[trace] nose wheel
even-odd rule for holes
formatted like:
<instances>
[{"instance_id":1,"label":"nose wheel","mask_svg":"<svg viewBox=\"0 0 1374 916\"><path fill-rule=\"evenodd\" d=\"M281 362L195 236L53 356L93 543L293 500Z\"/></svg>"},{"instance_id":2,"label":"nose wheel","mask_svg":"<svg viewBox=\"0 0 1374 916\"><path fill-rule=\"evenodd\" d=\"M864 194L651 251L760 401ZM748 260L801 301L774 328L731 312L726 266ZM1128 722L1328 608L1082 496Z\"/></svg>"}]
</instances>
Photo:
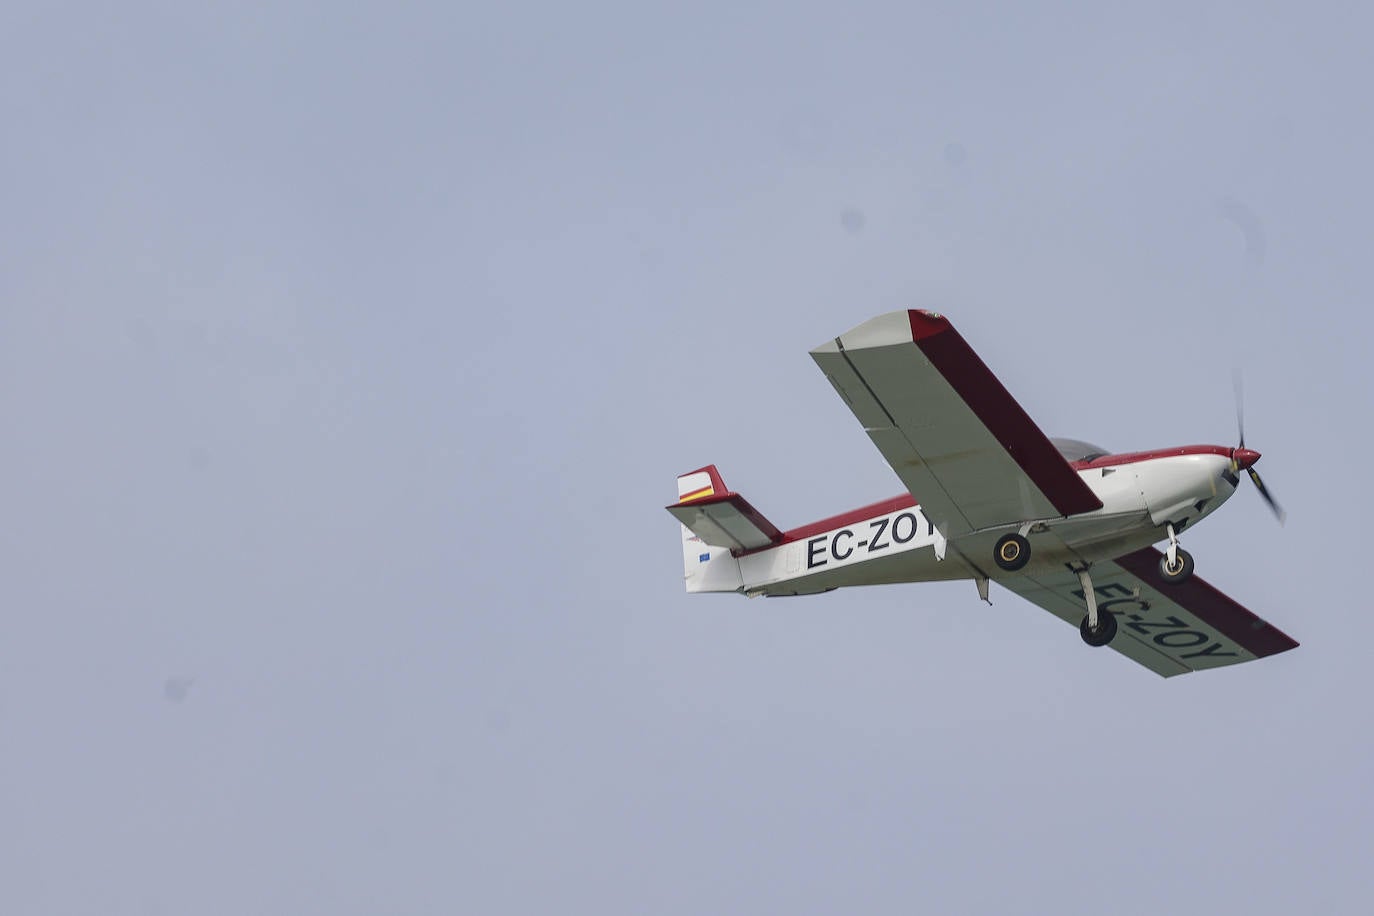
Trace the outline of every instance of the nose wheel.
<instances>
[{"instance_id":1,"label":"nose wheel","mask_svg":"<svg viewBox=\"0 0 1374 916\"><path fill-rule=\"evenodd\" d=\"M1172 584L1184 581L1191 577L1194 569L1194 561L1191 555L1185 550L1178 548L1172 561L1168 555L1163 556L1159 563L1159 569L1162 579Z\"/></svg>"},{"instance_id":2,"label":"nose wheel","mask_svg":"<svg viewBox=\"0 0 1374 916\"><path fill-rule=\"evenodd\" d=\"M1169 584L1178 584L1190 578L1194 570L1194 562L1191 555L1179 546L1177 535L1173 525L1169 524L1167 528L1169 543L1164 556L1159 562L1159 571L1162 578Z\"/></svg>"}]
</instances>

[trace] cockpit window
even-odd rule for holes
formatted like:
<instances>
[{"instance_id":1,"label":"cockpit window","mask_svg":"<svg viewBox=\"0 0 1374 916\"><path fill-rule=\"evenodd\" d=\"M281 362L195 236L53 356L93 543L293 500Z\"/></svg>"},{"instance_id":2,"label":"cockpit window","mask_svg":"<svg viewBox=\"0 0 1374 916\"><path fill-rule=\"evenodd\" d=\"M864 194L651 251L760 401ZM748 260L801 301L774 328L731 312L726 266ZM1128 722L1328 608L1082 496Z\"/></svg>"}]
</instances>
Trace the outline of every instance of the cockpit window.
<instances>
[{"instance_id":1,"label":"cockpit window","mask_svg":"<svg viewBox=\"0 0 1374 916\"><path fill-rule=\"evenodd\" d=\"M1098 446L1079 440L1064 438L1050 438L1051 442L1065 459L1071 462L1076 461L1089 461L1110 454L1107 450Z\"/></svg>"}]
</instances>

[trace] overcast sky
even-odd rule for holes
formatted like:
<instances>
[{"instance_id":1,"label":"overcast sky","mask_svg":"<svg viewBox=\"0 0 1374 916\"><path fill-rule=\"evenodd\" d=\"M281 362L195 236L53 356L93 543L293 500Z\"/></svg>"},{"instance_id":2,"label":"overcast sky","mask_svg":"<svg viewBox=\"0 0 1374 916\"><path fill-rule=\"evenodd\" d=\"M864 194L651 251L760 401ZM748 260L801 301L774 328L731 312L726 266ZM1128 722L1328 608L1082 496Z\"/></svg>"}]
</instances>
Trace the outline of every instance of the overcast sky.
<instances>
[{"instance_id":1,"label":"overcast sky","mask_svg":"<svg viewBox=\"0 0 1374 916\"><path fill-rule=\"evenodd\" d=\"M1351 6L1178 5L1119 15L1095 5L770 4L9 4L0 14L0 913L13 914L1356 912L1374 895L1369 560L1374 116L1370 15ZM1164 681L1002 589L984 606L971 583L890 586L778 601L683 593L674 476L708 462L784 529L902 491L806 351L877 313L909 306L944 312L1045 430L1124 450L1235 440L1231 367L1246 370L1247 439L1290 520L1280 529L1248 486L1185 541L1202 576L1304 643L1293 653Z\"/></svg>"}]
</instances>

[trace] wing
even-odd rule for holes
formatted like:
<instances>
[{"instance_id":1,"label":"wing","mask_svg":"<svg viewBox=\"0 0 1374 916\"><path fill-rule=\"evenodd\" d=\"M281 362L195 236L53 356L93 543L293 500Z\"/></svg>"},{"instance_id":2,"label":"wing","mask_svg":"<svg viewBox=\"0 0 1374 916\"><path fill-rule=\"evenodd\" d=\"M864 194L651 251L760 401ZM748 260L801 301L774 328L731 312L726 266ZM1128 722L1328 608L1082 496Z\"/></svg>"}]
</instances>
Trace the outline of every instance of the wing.
<instances>
[{"instance_id":1,"label":"wing","mask_svg":"<svg viewBox=\"0 0 1374 916\"><path fill-rule=\"evenodd\" d=\"M1163 553L1149 546L1111 561L1092 564L1092 579L1100 611L1116 614L1119 631L1109 646L1164 677L1248 661L1286 651L1299 643L1196 576L1181 583L1165 584L1158 571ZM1002 585L1077 627L1085 616L1086 607L1077 576L1066 569L1055 573L1016 576L998 580Z\"/></svg>"},{"instance_id":2,"label":"wing","mask_svg":"<svg viewBox=\"0 0 1374 916\"><path fill-rule=\"evenodd\" d=\"M947 320L934 313L912 310L881 315L810 352L934 526L948 539L998 525L1070 515L1099 509L1103 505Z\"/></svg>"}]
</instances>

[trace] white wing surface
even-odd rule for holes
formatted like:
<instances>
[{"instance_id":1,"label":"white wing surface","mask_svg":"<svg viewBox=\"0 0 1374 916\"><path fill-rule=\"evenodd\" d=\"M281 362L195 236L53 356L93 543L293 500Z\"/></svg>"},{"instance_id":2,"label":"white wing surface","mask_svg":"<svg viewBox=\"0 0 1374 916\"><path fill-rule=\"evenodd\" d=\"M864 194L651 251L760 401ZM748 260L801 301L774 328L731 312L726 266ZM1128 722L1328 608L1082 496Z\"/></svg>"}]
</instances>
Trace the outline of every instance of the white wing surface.
<instances>
[{"instance_id":1,"label":"white wing surface","mask_svg":"<svg viewBox=\"0 0 1374 916\"><path fill-rule=\"evenodd\" d=\"M1014 523L1055 518L1095 510L1103 505L947 320L930 312L911 310L880 315L810 352L925 513L945 538L955 538L977 530Z\"/></svg>"}]
</instances>

